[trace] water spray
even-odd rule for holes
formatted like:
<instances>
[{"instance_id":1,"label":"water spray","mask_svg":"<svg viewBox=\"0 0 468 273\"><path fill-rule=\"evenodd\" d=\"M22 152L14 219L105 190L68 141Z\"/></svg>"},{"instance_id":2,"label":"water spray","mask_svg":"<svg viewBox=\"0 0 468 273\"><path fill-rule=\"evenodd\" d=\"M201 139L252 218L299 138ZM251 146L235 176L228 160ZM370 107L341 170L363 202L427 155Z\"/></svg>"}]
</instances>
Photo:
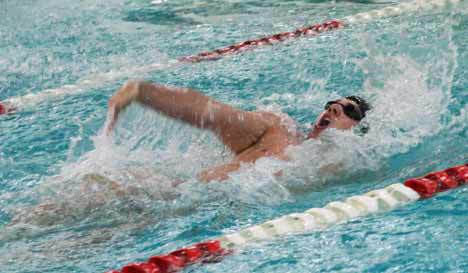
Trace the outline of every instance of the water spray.
<instances>
[{"instance_id":1,"label":"water spray","mask_svg":"<svg viewBox=\"0 0 468 273\"><path fill-rule=\"evenodd\" d=\"M147 73L176 65L216 60L228 55L236 54L262 46L271 45L295 38L317 36L335 30L369 22L379 18L397 16L408 13L440 9L458 4L467 0L415 0L411 2L402 3L375 10L368 12L364 12L338 19L297 29L293 31L280 33L257 39L244 41L230 46L204 52L194 55L183 57L170 61L166 64L152 64L133 69L132 72L137 73ZM56 88L44 90L41 92L22 96L12 97L0 102L0 115L15 112L29 105L33 105L52 98L84 92L87 89L106 84L112 82L128 73L120 72L110 72L98 74L80 80L74 84L66 85Z\"/></svg>"}]
</instances>

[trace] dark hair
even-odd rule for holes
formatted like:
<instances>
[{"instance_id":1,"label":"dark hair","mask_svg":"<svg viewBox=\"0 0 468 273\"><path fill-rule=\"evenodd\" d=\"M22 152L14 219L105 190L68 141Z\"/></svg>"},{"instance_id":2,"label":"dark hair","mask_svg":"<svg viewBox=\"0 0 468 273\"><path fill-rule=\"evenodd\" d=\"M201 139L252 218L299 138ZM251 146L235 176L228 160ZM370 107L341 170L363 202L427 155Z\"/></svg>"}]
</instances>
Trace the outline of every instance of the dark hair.
<instances>
[{"instance_id":1,"label":"dark hair","mask_svg":"<svg viewBox=\"0 0 468 273\"><path fill-rule=\"evenodd\" d=\"M350 100L356 103L361 113L363 119L366 115L366 112L371 109L370 105L367 101L362 98L358 96L349 96L345 97L345 98ZM370 127L368 123L366 122L361 122L358 127L358 131L361 136L366 134L369 131Z\"/></svg>"},{"instance_id":2,"label":"dark hair","mask_svg":"<svg viewBox=\"0 0 468 273\"><path fill-rule=\"evenodd\" d=\"M370 105L367 101L362 98L358 96L349 96L345 97L345 98L350 100L356 103L361 113L363 119L366 115L366 112L371 109Z\"/></svg>"}]
</instances>

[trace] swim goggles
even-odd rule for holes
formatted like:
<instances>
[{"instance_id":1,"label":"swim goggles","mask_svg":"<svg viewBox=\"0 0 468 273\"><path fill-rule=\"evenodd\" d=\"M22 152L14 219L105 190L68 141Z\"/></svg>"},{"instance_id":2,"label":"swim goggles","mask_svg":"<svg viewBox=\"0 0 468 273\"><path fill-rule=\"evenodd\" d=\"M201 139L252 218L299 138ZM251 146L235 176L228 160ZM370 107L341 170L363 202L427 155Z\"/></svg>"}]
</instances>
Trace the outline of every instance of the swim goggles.
<instances>
[{"instance_id":1,"label":"swim goggles","mask_svg":"<svg viewBox=\"0 0 468 273\"><path fill-rule=\"evenodd\" d=\"M355 105L350 103L346 104L344 104L338 101L330 101L328 102L327 102L324 108L327 110L334 104L337 104L341 106L345 115L352 119L356 121L361 121L363 117L363 116L360 110Z\"/></svg>"}]
</instances>

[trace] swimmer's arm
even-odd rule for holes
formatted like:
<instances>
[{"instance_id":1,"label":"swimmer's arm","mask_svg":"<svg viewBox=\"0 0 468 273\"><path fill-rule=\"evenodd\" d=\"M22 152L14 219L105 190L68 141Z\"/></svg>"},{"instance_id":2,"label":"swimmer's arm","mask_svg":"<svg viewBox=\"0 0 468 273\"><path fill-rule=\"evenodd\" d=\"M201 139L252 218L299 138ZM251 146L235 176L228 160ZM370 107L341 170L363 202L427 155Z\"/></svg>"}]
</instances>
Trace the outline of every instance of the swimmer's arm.
<instances>
[{"instance_id":1,"label":"swimmer's arm","mask_svg":"<svg viewBox=\"0 0 468 273\"><path fill-rule=\"evenodd\" d=\"M124 110L127 106L133 102L137 102L150 108L167 116L190 124L196 127L211 130L220 137L224 144L236 153L240 152L255 143L264 132L268 128L272 125L272 120L265 118L265 114L255 113L241 110L215 100L194 90L183 88L173 88L142 81L128 81L109 101L109 107L107 132L111 131L117 121L119 113Z\"/></svg>"},{"instance_id":2,"label":"swimmer's arm","mask_svg":"<svg viewBox=\"0 0 468 273\"><path fill-rule=\"evenodd\" d=\"M255 163L259 159L265 157L274 157L283 160L288 160L288 158L283 152L282 145L274 145L267 147L269 148L264 147L260 144L253 146L247 150L242 154L238 156L232 161L226 164L214 167L204 171L198 175L199 180L203 182L208 182L214 180L221 181L225 180L229 178L229 173L236 171L241 167L241 163ZM279 171L274 174L276 176L282 176L282 171Z\"/></svg>"},{"instance_id":3,"label":"swimmer's arm","mask_svg":"<svg viewBox=\"0 0 468 273\"><path fill-rule=\"evenodd\" d=\"M223 181L228 179L229 178L229 174L235 171L239 170L239 169L241 165L239 161L235 161L224 165L217 166L201 172L198 176L197 178L201 181L207 183L211 181ZM279 177L283 176L283 171L281 170L274 173L274 177Z\"/></svg>"},{"instance_id":4,"label":"swimmer's arm","mask_svg":"<svg viewBox=\"0 0 468 273\"><path fill-rule=\"evenodd\" d=\"M198 179L203 182L218 181L223 181L229 178L229 173L233 172L239 169L241 165L239 161L234 161L227 164L222 165L211 168L202 172L198 175Z\"/></svg>"},{"instance_id":5,"label":"swimmer's arm","mask_svg":"<svg viewBox=\"0 0 468 273\"><path fill-rule=\"evenodd\" d=\"M116 122L121 111L133 102L137 102L164 114L167 116L187 122L198 127L203 127L202 115L206 105L212 99L197 92L189 89L171 88L142 81L129 81L113 95L109 101L109 118L110 122L108 126L108 131L112 130Z\"/></svg>"}]
</instances>

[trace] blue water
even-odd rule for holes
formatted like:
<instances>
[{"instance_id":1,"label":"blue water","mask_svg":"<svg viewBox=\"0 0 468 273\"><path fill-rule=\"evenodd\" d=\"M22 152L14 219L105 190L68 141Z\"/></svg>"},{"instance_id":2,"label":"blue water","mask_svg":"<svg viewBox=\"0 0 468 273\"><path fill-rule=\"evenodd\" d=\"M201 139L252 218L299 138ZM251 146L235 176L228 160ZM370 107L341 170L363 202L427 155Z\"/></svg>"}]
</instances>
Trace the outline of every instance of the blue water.
<instances>
[{"instance_id":1,"label":"blue water","mask_svg":"<svg viewBox=\"0 0 468 273\"><path fill-rule=\"evenodd\" d=\"M289 213L301 211L450 166L467 162L468 112L468 25L466 3L455 8L382 19L314 37L295 40L206 63L175 65L170 60L240 41L387 6L369 1L170 1L154 4L147 0L69 1L18 1L2 0L0 6L0 100L42 92L69 84L76 86L67 96L51 97L25 104L17 114L0 117L0 272L100 272L213 237ZM359 219L319 232L290 236L250 247L226 258L222 262L189 267L188 272L466 272L468 265L467 253L468 189L464 187L390 212ZM262 159L254 166L245 166L224 183L201 184L193 177L206 167L228 161L232 155L210 134L177 123L137 106L130 106L111 137L102 136L101 130L106 118L107 99L129 78L141 78L169 85L190 87L245 110L261 109L289 114L304 131L321 110L325 102L345 95L358 94L368 98L375 107L366 119L372 130L363 138L351 132L327 132L320 141L307 142L289 151L291 162ZM85 185L88 174L98 174L117 182L127 193L116 193L104 186L94 191ZM169 186L175 178L189 181L175 188ZM271 178L270 172L284 170L283 178ZM86 86L83 79L94 79ZM334 171L323 171L331 165Z\"/></svg>"}]
</instances>

